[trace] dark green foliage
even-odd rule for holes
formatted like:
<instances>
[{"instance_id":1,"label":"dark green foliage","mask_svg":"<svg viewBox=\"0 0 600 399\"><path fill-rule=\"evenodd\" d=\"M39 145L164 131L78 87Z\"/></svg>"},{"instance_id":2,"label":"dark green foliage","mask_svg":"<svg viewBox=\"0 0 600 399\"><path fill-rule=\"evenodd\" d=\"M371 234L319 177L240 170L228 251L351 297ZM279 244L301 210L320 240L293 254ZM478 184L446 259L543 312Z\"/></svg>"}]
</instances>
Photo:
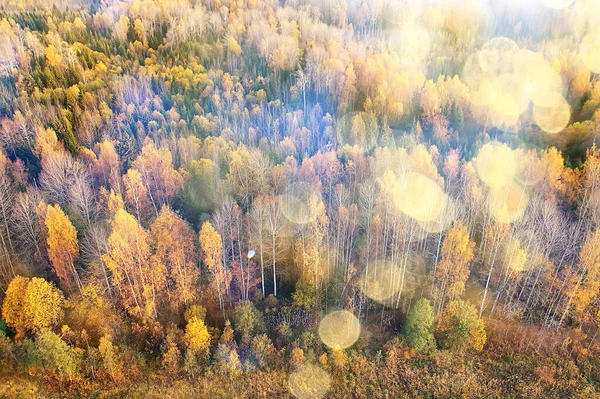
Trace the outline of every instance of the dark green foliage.
<instances>
[{"instance_id":1,"label":"dark green foliage","mask_svg":"<svg viewBox=\"0 0 600 399\"><path fill-rule=\"evenodd\" d=\"M8 334L8 328L4 320L0 318L0 337L7 336Z\"/></svg>"},{"instance_id":2,"label":"dark green foliage","mask_svg":"<svg viewBox=\"0 0 600 399\"><path fill-rule=\"evenodd\" d=\"M264 325L263 315L251 302L247 301L238 304L235 309L233 319L233 323L235 330L239 335L243 344L248 344L254 334L264 331L265 326Z\"/></svg>"},{"instance_id":3,"label":"dark green foliage","mask_svg":"<svg viewBox=\"0 0 600 399\"><path fill-rule=\"evenodd\" d=\"M433 309L428 299L419 299L412 308L408 316L405 327L405 334L409 344L419 351L425 351L433 349L436 347L435 339L433 334L434 330L434 314Z\"/></svg>"}]
</instances>

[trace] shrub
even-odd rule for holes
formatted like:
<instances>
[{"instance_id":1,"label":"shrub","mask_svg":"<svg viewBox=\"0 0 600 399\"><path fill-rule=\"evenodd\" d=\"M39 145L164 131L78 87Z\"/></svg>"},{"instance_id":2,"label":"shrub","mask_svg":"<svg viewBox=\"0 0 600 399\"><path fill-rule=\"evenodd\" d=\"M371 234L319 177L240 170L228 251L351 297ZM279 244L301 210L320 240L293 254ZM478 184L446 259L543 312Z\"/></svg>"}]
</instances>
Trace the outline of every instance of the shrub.
<instances>
[{"instance_id":1,"label":"shrub","mask_svg":"<svg viewBox=\"0 0 600 399\"><path fill-rule=\"evenodd\" d=\"M261 312L250 302L242 302L236 306L233 320L235 329L241 336L241 343L248 345L253 334L264 331L264 323Z\"/></svg>"},{"instance_id":2,"label":"shrub","mask_svg":"<svg viewBox=\"0 0 600 399\"><path fill-rule=\"evenodd\" d=\"M46 329L39 333L36 338L35 344L38 358L43 367L48 369L55 375L59 377L73 377L77 372L77 359L74 350L56 334L51 331Z\"/></svg>"},{"instance_id":3,"label":"shrub","mask_svg":"<svg viewBox=\"0 0 600 399\"><path fill-rule=\"evenodd\" d=\"M426 299L418 300L409 313L405 327L405 333L408 343L418 351L426 351L436 348L435 339L433 334L434 330L434 313L429 300Z\"/></svg>"},{"instance_id":4,"label":"shrub","mask_svg":"<svg viewBox=\"0 0 600 399\"><path fill-rule=\"evenodd\" d=\"M477 351L482 350L487 338L485 330L485 325L482 319L480 319L474 306L467 301L457 300L449 303L444 310L439 328L443 341L445 347L456 350L460 350L473 349Z\"/></svg>"}]
</instances>

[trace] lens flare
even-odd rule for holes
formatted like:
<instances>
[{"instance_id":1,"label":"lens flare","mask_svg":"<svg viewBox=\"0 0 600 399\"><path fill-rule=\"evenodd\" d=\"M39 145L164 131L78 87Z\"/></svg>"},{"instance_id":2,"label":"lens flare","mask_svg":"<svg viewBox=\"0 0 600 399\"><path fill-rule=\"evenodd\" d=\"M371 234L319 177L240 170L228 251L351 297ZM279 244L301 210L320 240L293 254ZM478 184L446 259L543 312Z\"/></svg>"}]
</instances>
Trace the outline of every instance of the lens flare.
<instances>
[{"instance_id":1,"label":"lens flare","mask_svg":"<svg viewBox=\"0 0 600 399\"><path fill-rule=\"evenodd\" d=\"M482 147L474 161L474 166L477 173L481 180L488 186L494 189L501 188L509 184L512 180L516 172L516 160L513 151L507 145L498 143L488 143Z\"/></svg>"},{"instance_id":2,"label":"lens flare","mask_svg":"<svg viewBox=\"0 0 600 399\"><path fill-rule=\"evenodd\" d=\"M530 268L531 262L527 262L527 253L522 249L521 244L518 240L513 238L509 238L504 244L503 249L504 267L513 271L518 272L522 272L527 270Z\"/></svg>"},{"instance_id":3,"label":"lens flare","mask_svg":"<svg viewBox=\"0 0 600 399\"><path fill-rule=\"evenodd\" d=\"M541 0L544 5L550 8L555 9L557 10L566 8L570 6L574 1L575 0Z\"/></svg>"},{"instance_id":4,"label":"lens flare","mask_svg":"<svg viewBox=\"0 0 600 399\"><path fill-rule=\"evenodd\" d=\"M419 173L413 172L409 172L399 177L391 194L396 207L403 213L418 221L427 222L437 220L446 206L447 197L442 188L434 181Z\"/></svg>"},{"instance_id":5,"label":"lens flare","mask_svg":"<svg viewBox=\"0 0 600 399\"><path fill-rule=\"evenodd\" d=\"M535 105L543 107L549 107L554 105L557 93L562 93L563 87L562 79L559 73L542 57L536 57L536 61L534 61L527 66L527 70L525 74L525 90L530 99Z\"/></svg>"},{"instance_id":6,"label":"lens flare","mask_svg":"<svg viewBox=\"0 0 600 399\"><path fill-rule=\"evenodd\" d=\"M330 312L321 320L318 331L320 338L324 344L333 349L345 349L351 347L358 339L360 335L360 322L351 312L344 310Z\"/></svg>"},{"instance_id":7,"label":"lens flare","mask_svg":"<svg viewBox=\"0 0 600 399\"><path fill-rule=\"evenodd\" d=\"M310 364L304 364L291 374L288 379L288 389L292 395L299 399L319 399L324 398L331 386L331 379L328 373L318 366Z\"/></svg>"},{"instance_id":8,"label":"lens flare","mask_svg":"<svg viewBox=\"0 0 600 399\"><path fill-rule=\"evenodd\" d=\"M511 223L521 219L524 213L528 203L528 197L523 187L516 183L510 183L509 185L496 189L490 190L488 201L488 210L495 220L502 223Z\"/></svg>"},{"instance_id":9,"label":"lens flare","mask_svg":"<svg viewBox=\"0 0 600 399\"><path fill-rule=\"evenodd\" d=\"M425 232L433 234L440 233L446 230L453 222L456 218L456 206L454 202L451 198L447 198L445 209L440 213L439 217L434 220L425 222L419 221L419 224Z\"/></svg>"},{"instance_id":10,"label":"lens flare","mask_svg":"<svg viewBox=\"0 0 600 399\"><path fill-rule=\"evenodd\" d=\"M400 289L400 281L397 277L401 275L402 270L397 266L381 262L371 266L362 286L364 294L371 299L380 303L385 304L396 295L396 294Z\"/></svg>"},{"instance_id":11,"label":"lens flare","mask_svg":"<svg viewBox=\"0 0 600 399\"><path fill-rule=\"evenodd\" d=\"M545 174L544 166L541 160L535 152L524 153L523 151L519 151L517 155L518 162L515 180L523 186L532 186L542 181Z\"/></svg>"},{"instance_id":12,"label":"lens flare","mask_svg":"<svg viewBox=\"0 0 600 399\"><path fill-rule=\"evenodd\" d=\"M600 30L589 33L585 36L581 42L579 50L579 56L583 61L585 66L592 72L596 73L600 73Z\"/></svg>"},{"instance_id":13,"label":"lens flare","mask_svg":"<svg viewBox=\"0 0 600 399\"><path fill-rule=\"evenodd\" d=\"M534 120L539 127L547 133L554 134L558 133L564 129L569 123L571 116L571 110L569 105L563 97L555 95L553 100L549 101L554 102L554 106L544 107L535 105L533 111Z\"/></svg>"},{"instance_id":14,"label":"lens flare","mask_svg":"<svg viewBox=\"0 0 600 399\"><path fill-rule=\"evenodd\" d=\"M315 190L308 184L302 182L291 186L290 186L280 198L281 209L283 214L290 222L301 225L308 224L316 218L315 209L311 209L310 204L311 197L315 200L320 201L320 197L316 190Z\"/></svg>"},{"instance_id":15,"label":"lens flare","mask_svg":"<svg viewBox=\"0 0 600 399\"><path fill-rule=\"evenodd\" d=\"M518 45L513 41L505 37L496 37L487 42L482 48L478 57L479 64L484 72L496 75L500 75L507 72L510 72L512 62L514 55L519 49Z\"/></svg>"}]
</instances>

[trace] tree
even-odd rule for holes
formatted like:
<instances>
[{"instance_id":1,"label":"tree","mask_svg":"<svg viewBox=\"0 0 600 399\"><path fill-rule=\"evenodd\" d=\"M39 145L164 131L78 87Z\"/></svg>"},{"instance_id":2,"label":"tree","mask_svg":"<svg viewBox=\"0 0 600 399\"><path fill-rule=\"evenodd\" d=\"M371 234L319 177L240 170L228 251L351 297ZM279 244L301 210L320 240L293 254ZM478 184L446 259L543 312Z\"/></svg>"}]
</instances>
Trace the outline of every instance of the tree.
<instances>
[{"instance_id":1,"label":"tree","mask_svg":"<svg viewBox=\"0 0 600 399\"><path fill-rule=\"evenodd\" d=\"M98 150L98 158L94 166L96 178L101 185L111 189L116 192L122 194L122 189L120 179L120 161L113 142L106 140L97 145Z\"/></svg>"},{"instance_id":2,"label":"tree","mask_svg":"<svg viewBox=\"0 0 600 399\"><path fill-rule=\"evenodd\" d=\"M458 298L464 293L465 285L470 272L469 267L474 255L474 250L475 242L470 240L467 229L461 222L457 221L448 231L442 247L441 255L441 259L435 270L435 295L439 313L445 304L447 298L452 299Z\"/></svg>"},{"instance_id":3,"label":"tree","mask_svg":"<svg viewBox=\"0 0 600 399\"><path fill-rule=\"evenodd\" d=\"M435 339L433 334L434 330L434 312L429 300L425 299L421 299L415 303L408 316L405 327L405 335L410 345L414 347L418 351L425 351L433 349L436 347Z\"/></svg>"},{"instance_id":4,"label":"tree","mask_svg":"<svg viewBox=\"0 0 600 399\"><path fill-rule=\"evenodd\" d=\"M7 289L2 308L2 316L8 326L16 330L16 339L23 338L27 332L37 333L46 328L50 328L56 326L63 318L63 308L64 298L61 292L50 283L43 279L35 277L30 279L25 277L17 276L12 280Z\"/></svg>"},{"instance_id":5,"label":"tree","mask_svg":"<svg viewBox=\"0 0 600 399\"><path fill-rule=\"evenodd\" d=\"M213 287L217 293L219 300L220 307L222 312L224 311L224 296L228 291L231 280L231 274L225 268L222 261L222 255L223 251L222 242L220 235L208 221L203 224L199 234L199 240L201 248L203 252L203 261L210 273Z\"/></svg>"},{"instance_id":6,"label":"tree","mask_svg":"<svg viewBox=\"0 0 600 399\"><path fill-rule=\"evenodd\" d=\"M48 369L51 373L59 377L67 377L72 378L78 371L78 360L74 349L72 348L56 334L47 329L43 329L36 337L35 343L36 347L36 352L39 359L44 368Z\"/></svg>"},{"instance_id":7,"label":"tree","mask_svg":"<svg viewBox=\"0 0 600 399\"><path fill-rule=\"evenodd\" d=\"M82 287L81 279L75 267L75 263L79 254L79 248L76 230L62 210L59 205L47 205L45 223L47 230L47 235L48 255L52 264L53 269L58 277L64 290L70 291L74 282L80 291Z\"/></svg>"},{"instance_id":8,"label":"tree","mask_svg":"<svg viewBox=\"0 0 600 399\"><path fill-rule=\"evenodd\" d=\"M566 289L568 299L559 323L559 327L573 306L577 315L582 320L586 310L599 295L600 287L600 230L596 230L585 242L580 254L580 262L578 274L569 279L569 283Z\"/></svg>"},{"instance_id":9,"label":"tree","mask_svg":"<svg viewBox=\"0 0 600 399\"><path fill-rule=\"evenodd\" d=\"M302 274L296 283L295 291L292 295L293 301L293 305L304 309L308 311L312 310L317 304L318 298L315 286L310 275L306 274Z\"/></svg>"},{"instance_id":10,"label":"tree","mask_svg":"<svg viewBox=\"0 0 600 399\"><path fill-rule=\"evenodd\" d=\"M125 190L125 201L131 211L133 210L139 222L146 219L148 214L151 210L151 205L148 196L148 192L146 187L143 183L140 173L134 169L129 169L123 179Z\"/></svg>"},{"instance_id":11,"label":"tree","mask_svg":"<svg viewBox=\"0 0 600 399\"><path fill-rule=\"evenodd\" d=\"M185 345L191 352L198 356L207 357L209 353L210 335L204 321L196 317L194 317L187 322L184 338Z\"/></svg>"},{"instance_id":12,"label":"tree","mask_svg":"<svg viewBox=\"0 0 600 399\"><path fill-rule=\"evenodd\" d=\"M167 274L166 286L168 295L167 302L171 308L178 311L192 302L197 298L197 284L199 277L199 271L197 267L197 257L195 245L195 235L189 225L168 207L163 207L159 215L153 223L150 229L151 246L154 248L153 261L165 266Z\"/></svg>"},{"instance_id":13,"label":"tree","mask_svg":"<svg viewBox=\"0 0 600 399\"><path fill-rule=\"evenodd\" d=\"M444 310L438 330L442 338L443 343L448 348L461 351L471 349L478 351L482 350L487 338L485 330L485 325L482 319L478 317L477 310L470 302L461 300L456 300L449 303Z\"/></svg>"},{"instance_id":14,"label":"tree","mask_svg":"<svg viewBox=\"0 0 600 399\"><path fill-rule=\"evenodd\" d=\"M236 331L240 334L242 344L249 344L251 338L254 333L264 331L264 323L261 312L249 301L245 301L236 305L233 319L233 323Z\"/></svg>"},{"instance_id":15,"label":"tree","mask_svg":"<svg viewBox=\"0 0 600 399\"><path fill-rule=\"evenodd\" d=\"M15 205L13 209L13 230L15 234L16 250L23 258L29 260L33 266L41 266L44 264L43 259L46 252L41 238L44 232L43 214L45 214L47 209L46 205L42 200L42 193L31 187L25 192L19 193L16 198ZM43 210L43 212L38 211Z\"/></svg>"},{"instance_id":16,"label":"tree","mask_svg":"<svg viewBox=\"0 0 600 399\"><path fill-rule=\"evenodd\" d=\"M123 378L123 365L118 353L118 348L112 343L112 336L108 335L104 335L100 340L98 348L103 370L112 380L118 382Z\"/></svg>"},{"instance_id":17,"label":"tree","mask_svg":"<svg viewBox=\"0 0 600 399\"><path fill-rule=\"evenodd\" d=\"M241 206L248 206L256 196L267 191L270 186L270 172L272 165L269 159L258 149L253 149L249 150L241 145L238 149L230 153L231 160L229 164L229 179L231 182L234 194L239 198Z\"/></svg>"},{"instance_id":18,"label":"tree","mask_svg":"<svg viewBox=\"0 0 600 399\"><path fill-rule=\"evenodd\" d=\"M251 342L250 348L256 357L260 368L265 369L272 367L276 357L277 352L270 338L265 334L261 334L253 338Z\"/></svg>"},{"instance_id":19,"label":"tree","mask_svg":"<svg viewBox=\"0 0 600 399\"><path fill-rule=\"evenodd\" d=\"M171 152L166 148L159 149L148 139L143 147L141 153L132 164L132 168L138 171L157 216L161 205L169 205L175 196L183 186L183 179L179 173L173 169L172 158Z\"/></svg>"},{"instance_id":20,"label":"tree","mask_svg":"<svg viewBox=\"0 0 600 399\"><path fill-rule=\"evenodd\" d=\"M143 320L152 319L158 317L158 306L166 285L166 273L165 266L157 260L153 261L151 255L150 240L148 234L139 224L134 217L122 209L118 209L112 221L112 229L106 245L106 253L103 257L105 265L112 274L112 281L121 303L130 314Z\"/></svg>"},{"instance_id":21,"label":"tree","mask_svg":"<svg viewBox=\"0 0 600 399\"><path fill-rule=\"evenodd\" d=\"M199 221L202 214L211 212L215 207L217 199L217 190L219 173L217 164L211 160L207 159L191 160L184 174L185 183L181 193L181 197L184 207L184 214L188 220L195 222Z\"/></svg>"}]
</instances>

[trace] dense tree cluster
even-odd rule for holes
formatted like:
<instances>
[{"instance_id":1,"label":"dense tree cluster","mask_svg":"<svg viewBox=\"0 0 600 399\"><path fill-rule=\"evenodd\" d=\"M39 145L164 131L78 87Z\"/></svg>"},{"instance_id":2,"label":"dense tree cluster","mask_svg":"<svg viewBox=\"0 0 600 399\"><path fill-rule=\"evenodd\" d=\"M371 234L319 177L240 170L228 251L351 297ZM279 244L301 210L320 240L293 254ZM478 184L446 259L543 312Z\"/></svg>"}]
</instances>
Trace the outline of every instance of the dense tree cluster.
<instances>
[{"instance_id":1,"label":"dense tree cluster","mask_svg":"<svg viewBox=\"0 0 600 399\"><path fill-rule=\"evenodd\" d=\"M209 392L221 397L241 395L241 386L271 397L305 396L303 384L334 397L591 397L598 394L600 331L600 152L593 143L600 128L600 66L590 52L600 11L590 0L556 11L539 4L539 20L504 5L471 0L427 5L388 2L217 0L54 1L40 2L0 1L0 380L16 391L0 391L0 397L22 389L10 377L28 372L52 390L94 395L100 385L147 395L135 384L157 375L153 394L179 398ZM322 341L318 324L334 310L343 310L357 318L342 319L348 333ZM496 383L515 372L526 380ZM347 345L335 340L359 335Z\"/></svg>"}]
</instances>

